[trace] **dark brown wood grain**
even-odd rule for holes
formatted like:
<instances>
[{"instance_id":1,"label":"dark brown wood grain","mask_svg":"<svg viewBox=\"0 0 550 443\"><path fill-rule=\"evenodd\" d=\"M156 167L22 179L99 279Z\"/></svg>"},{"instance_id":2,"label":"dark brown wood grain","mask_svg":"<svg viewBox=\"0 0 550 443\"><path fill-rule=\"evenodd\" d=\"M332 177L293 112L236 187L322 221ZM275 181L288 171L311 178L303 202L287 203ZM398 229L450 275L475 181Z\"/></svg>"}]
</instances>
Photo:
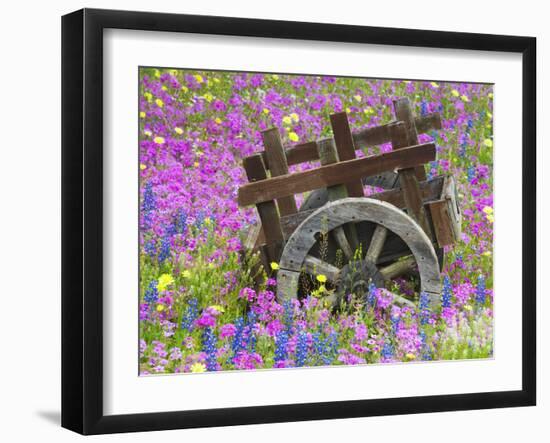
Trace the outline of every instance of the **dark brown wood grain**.
<instances>
[{"instance_id":1,"label":"dark brown wood grain","mask_svg":"<svg viewBox=\"0 0 550 443\"><path fill-rule=\"evenodd\" d=\"M262 132L262 136L264 144L267 161L271 177L274 177L289 174L288 166L285 151L282 144L279 131L277 128L272 128ZM281 216L296 213L297 209L294 196L287 196L277 200L278 209Z\"/></svg>"},{"instance_id":2,"label":"dark brown wood grain","mask_svg":"<svg viewBox=\"0 0 550 443\"><path fill-rule=\"evenodd\" d=\"M345 183L390 170L407 168L433 161L436 155L435 145L430 143L414 146L399 150L363 158L345 161L330 165L320 167L315 169L253 182L243 185L238 192L238 205L245 206L266 202L283 197L316 189ZM262 159L259 153L257 158Z\"/></svg>"},{"instance_id":3,"label":"dark brown wood grain","mask_svg":"<svg viewBox=\"0 0 550 443\"><path fill-rule=\"evenodd\" d=\"M352 160L356 158L354 142L346 111L341 113L331 114L330 118L337 154L340 161ZM349 197L360 197L364 196L363 186L360 178L348 181L344 183Z\"/></svg>"},{"instance_id":4,"label":"dark brown wood grain","mask_svg":"<svg viewBox=\"0 0 550 443\"><path fill-rule=\"evenodd\" d=\"M431 214L431 219L434 227L435 235L439 247L443 247L449 245L455 244L455 239L451 223L452 223L447 200L439 200L426 204Z\"/></svg>"},{"instance_id":5,"label":"dark brown wood grain","mask_svg":"<svg viewBox=\"0 0 550 443\"><path fill-rule=\"evenodd\" d=\"M418 145L418 132L416 126L416 122L408 98L402 98L394 101L394 110L397 121L402 121L405 125L405 130L407 135L407 139L404 146ZM415 172L418 180L426 180L426 175L424 165L415 167Z\"/></svg>"},{"instance_id":6,"label":"dark brown wood grain","mask_svg":"<svg viewBox=\"0 0 550 443\"><path fill-rule=\"evenodd\" d=\"M367 147L380 145L391 141L390 127L394 122L361 130L352 132L353 139L356 149ZM319 159L317 151L317 142L311 141L295 145L292 147L285 147L287 162L289 166L311 161L315 161ZM434 130L441 129L441 118L439 113L434 113L421 117L415 118L415 125L417 129L417 133L425 133ZM267 166L268 161L265 152L262 152L263 158Z\"/></svg>"}]
</instances>

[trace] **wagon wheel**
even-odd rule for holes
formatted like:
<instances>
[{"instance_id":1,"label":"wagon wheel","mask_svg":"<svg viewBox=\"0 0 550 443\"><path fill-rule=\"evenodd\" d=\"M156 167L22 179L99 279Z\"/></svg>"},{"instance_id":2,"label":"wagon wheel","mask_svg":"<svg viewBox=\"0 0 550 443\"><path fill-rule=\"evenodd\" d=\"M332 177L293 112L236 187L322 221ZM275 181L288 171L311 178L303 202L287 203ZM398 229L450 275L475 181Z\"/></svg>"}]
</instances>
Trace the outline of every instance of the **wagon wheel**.
<instances>
[{"instance_id":1,"label":"wagon wheel","mask_svg":"<svg viewBox=\"0 0 550 443\"><path fill-rule=\"evenodd\" d=\"M438 305L441 285L438 259L430 240L419 225L405 213L389 203L367 198L346 198L325 204L301 223L286 243L279 265L277 298L281 301L287 298L297 298L300 276L304 272L313 276L323 274L336 289L329 302L336 304L339 297L349 289L366 291L369 280L379 287L416 266L420 277L420 290L427 293L432 307ZM369 223L376 226L364 253L361 257L348 257L346 262L340 268L311 254L318 244L320 233L336 231L348 223ZM406 244L410 255L388 265L383 263L380 259L386 240L390 233L394 234ZM357 269L362 277L359 281L353 277ZM401 298L397 300L411 305L409 300ZM356 287L363 284L363 288Z\"/></svg>"},{"instance_id":2,"label":"wagon wheel","mask_svg":"<svg viewBox=\"0 0 550 443\"><path fill-rule=\"evenodd\" d=\"M397 172L389 171L376 176L364 178L362 184L367 185L380 187L386 189L391 189L399 186L398 176ZM310 193L303 202L299 210L301 212L319 208L326 204L328 201L328 192L326 188L318 189ZM434 245L439 265L439 270L442 272L445 258L444 249ZM327 257L335 257L337 244L333 242L328 245ZM390 242L394 243L394 249L403 249L404 244L398 245L399 239L392 238L390 233ZM362 233L365 234L365 226L363 226ZM315 253L312 255L319 255Z\"/></svg>"}]
</instances>

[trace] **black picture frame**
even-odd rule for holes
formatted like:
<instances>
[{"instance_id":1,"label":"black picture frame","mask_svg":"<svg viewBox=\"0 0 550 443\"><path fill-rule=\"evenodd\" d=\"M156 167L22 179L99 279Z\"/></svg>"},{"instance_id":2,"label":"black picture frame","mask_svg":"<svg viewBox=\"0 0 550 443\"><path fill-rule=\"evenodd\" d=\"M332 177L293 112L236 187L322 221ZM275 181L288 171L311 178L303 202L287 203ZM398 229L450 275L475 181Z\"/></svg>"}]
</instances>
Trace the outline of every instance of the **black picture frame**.
<instances>
[{"instance_id":1,"label":"black picture frame","mask_svg":"<svg viewBox=\"0 0 550 443\"><path fill-rule=\"evenodd\" d=\"M83 434L95 434L310 420L524 406L536 405L536 102L536 38L525 37L293 22L237 18L83 9L64 16L62 20L62 426ZM103 121L103 31L108 28L310 40L506 52L522 54L523 74L522 132L523 237L522 266L522 389L516 391L494 392L300 404L294 404L105 416L103 410L103 274Z\"/></svg>"}]
</instances>

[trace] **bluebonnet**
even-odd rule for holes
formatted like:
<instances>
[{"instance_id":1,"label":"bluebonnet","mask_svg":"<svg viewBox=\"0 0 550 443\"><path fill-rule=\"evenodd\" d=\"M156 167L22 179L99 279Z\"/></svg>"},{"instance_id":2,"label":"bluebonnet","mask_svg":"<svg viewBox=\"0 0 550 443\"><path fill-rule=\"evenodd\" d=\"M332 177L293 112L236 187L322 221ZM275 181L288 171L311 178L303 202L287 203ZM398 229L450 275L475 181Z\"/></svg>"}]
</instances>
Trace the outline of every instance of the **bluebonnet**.
<instances>
[{"instance_id":1,"label":"bluebonnet","mask_svg":"<svg viewBox=\"0 0 550 443\"><path fill-rule=\"evenodd\" d=\"M382 349L381 354L382 358L387 359L389 359L393 357L394 351L393 345L388 341L386 341Z\"/></svg>"},{"instance_id":2,"label":"bluebonnet","mask_svg":"<svg viewBox=\"0 0 550 443\"><path fill-rule=\"evenodd\" d=\"M294 317L293 307L292 303L292 299L288 298L283 301L284 314L283 315L283 322L288 333L291 334L293 325Z\"/></svg>"},{"instance_id":3,"label":"bluebonnet","mask_svg":"<svg viewBox=\"0 0 550 443\"><path fill-rule=\"evenodd\" d=\"M287 347L289 338L288 334L284 329L276 334L275 339L276 344L274 358L276 362L281 362L287 359L288 352Z\"/></svg>"},{"instance_id":4,"label":"bluebonnet","mask_svg":"<svg viewBox=\"0 0 550 443\"><path fill-rule=\"evenodd\" d=\"M427 115L428 111L428 107L426 102L423 99L420 105L421 109L421 116L423 116Z\"/></svg>"},{"instance_id":5,"label":"bluebonnet","mask_svg":"<svg viewBox=\"0 0 550 443\"><path fill-rule=\"evenodd\" d=\"M204 223L206 217L204 211L200 210L199 210L196 216L195 221L195 225L197 228L201 228Z\"/></svg>"},{"instance_id":6,"label":"bluebonnet","mask_svg":"<svg viewBox=\"0 0 550 443\"><path fill-rule=\"evenodd\" d=\"M247 336L246 334L247 340L247 347L249 351L253 353L256 349L257 339L256 335L253 330L253 328L257 318L257 315L253 311L249 311L247 315Z\"/></svg>"},{"instance_id":7,"label":"bluebonnet","mask_svg":"<svg viewBox=\"0 0 550 443\"><path fill-rule=\"evenodd\" d=\"M156 199L153 191L151 182L147 182L144 189L142 206L143 222L142 229L150 229L152 224L152 213L156 207Z\"/></svg>"},{"instance_id":8,"label":"bluebonnet","mask_svg":"<svg viewBox=\"0 0 550 443\"><path fill-rule=\"evenodd\" d=\"M144 301L148 303L148 304L152 304L158 301L158 292L157 285L156 281L152 280L149 284L144 296Z\"/></svg>"},{"instance_id":9,"label":"bluebonnet","mask_svg":"<svg viewBox=\"0 0 550 443\"><path fill-rule=\"evenodd\" d=\"M486 294L486 283L485 279L483 275L479 275L477 284L476 289L475 298L476 302L480 305L484 305L485 304Z\"/></svg>"},{"instance_id":10,"label":"bluebonnet","mask_svg":"<svg viewBox=\"0 0 550 443\"><path fill-rule=\"evenodd\" d=\"M296 349L296 363L295 361L297 367L301 367L305 364L307 357L308 353L307 338L307 334L305 330L301 330L298 334Z\"/></svg>"},{"instance_id":11,"label":"bluebonnet","mask_svg":"<svg viewBox=\"0 0 550 443\"><path fill-rule=\"evenodd\" d=\"M451 306L453 292L452 294L452 289L450 280L448 276L445 276L444 278L442 294L442 307L447 308Z\"/></svg>"},{"instance_id":12,"label":"bluebonnet","mask_svg":"<svg viewBox=\"0 0 550 443\"><path fill-rule=\"evenodd\" d=\"M162 237L160 249L158 256L158 263L161 264L170 256L171 240L170 236L166 233L164 233L166 234Z\"/></svg>"},{"instance_id":13,"label":"bluebonnet","mask_svg":"<svg viewBox=\"0 0 550 443\"><path fill-rule=\"evenodd\" d=\"M174 220L174 228L176 233L181 234L185 234L187 229L187 214L185 210L180 208Z\"/></svg>"},{"instance_id":14,"label":"bluebonnet","mask_svg":"<svg viewBox=\"0 0 550 443\"><path fill-rule=\"evenodd\" d=\"M467 125L466 132L469 133L473 127L473 121L470 117L467 122Z\"/></svg>"},{"instance_id":15,"label":"bluebonnet","mask_svg":"<svg viewBox=\"0 0 550 443\"><path fill-rule=\"evenodd\" d=\"M467 172L468 181L470 182L475 178L476 172L475 167L472 165L468 167Z\"/></svg>"},{"instance_id":16,"label":"bluebonnet","mask_svg":"<svg viewBox=\"0 0 550 443\"><path fill-rule=\"evenodd\" d=\"M157 253L155 241L154 240L150 240L145 243L144 248L145 253L152 257L156 256Z\"/></svg>"},{"instance_id":17,"label":"bluebonnet","mask_svg":"<svg viewBox=\"0 0 550 443\"><path fill-rule=\"evenodd\" d=\"M208 327L204 330L202 337L202 350L206 355L206 367L208 371L217 371L216 341L216 337L214 332L212 328Z\"/></svg>"},{"instance_id":18,"label":"bluebonnet","mask_svg":"<svg viewBox=\"0 0 550 443\"><path fill-rule=\"evenodd\" d=\"M239 352L244 350L246 346L245 339L246 338L245 333L246 333L245 328L245 323L243 318L239 317L235 322L236 331L232 342L233 360L237 356Z\"/></svg>"},{"instance_id":19,"label":"bluebonnet","mask_svg":"<svg viewBox=\"0 0 550 443\"><path fill-rule=\"evenodd\" d=\"M391 319L392 330L393 334L396 334L398 331L400 322L400 318L396 315L392 315L390 321Z\"/></svg>"},{"instance_id":20,"label":"bluebonnet","mask_svg":"<svg viewBox=\"0 0 550 443\"><path fill-rule=\"evenodd\" d=\"M430 300L428 295L426 292L422 291L420 294L419 305L418 304L420 320L420 324L423 325L427 324L429 321L430 313L429 306Z\"/></svg>"},{"instance_id":21,"label":"bluebonnet","mask_svg":"<svg viewBox=\"0 0 550 443\"><path fill-rule=\"evenodd\" d=\"M186 310L182 318L181 325L181 329L190 332L193 330L193 324L198 316L198 302L197 298L191 298Z\"/></svg>"},{"instance_id":22,"label":"bluebonnet","mask_svg":"<svg viewBox=\"0 0 550 443\"><path fill-rule=\"evenodd\" d=\"M366 302L368 307L374 307L376 302L376 292L377 288L376 287L372 281L369 284Z\"/></svg>"},{"instance_id":23,"label":"bluebonnet","mask_svg":"<svg viewBox=\"0 0 550 443\"><path fill-rule=\"evenodd\" d=\"M432 360L432 356L430 350L427 340L426 334L424 330L420 330L420 336L422 344L421 349L421 359L426 361L427 360Z\"/></svg>"}]
</instances>

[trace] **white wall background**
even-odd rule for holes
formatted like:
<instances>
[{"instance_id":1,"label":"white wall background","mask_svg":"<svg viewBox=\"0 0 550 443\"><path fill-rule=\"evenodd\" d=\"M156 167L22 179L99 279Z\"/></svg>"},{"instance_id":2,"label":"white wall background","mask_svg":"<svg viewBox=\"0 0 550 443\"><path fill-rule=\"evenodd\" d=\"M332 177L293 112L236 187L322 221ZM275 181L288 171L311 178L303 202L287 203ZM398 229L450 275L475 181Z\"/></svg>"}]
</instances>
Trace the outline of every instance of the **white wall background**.
<instances>
[{"instance_id":1,"label":"white wall background","mask_svg":"<svg viewBox=\"0 0 550 443\"><path fill-rule=\"evenodd\" d=\"M84 2L55 0L48 2L11 1L3 3L1 32L0 103L0 130L2 137L0 156L0 298L2 307L0 321L0 437L7 442L32 441L72 441L84 438L60 428L60 51L60 16L82 7L88 7L234 16L472 32L530 35L538 37L539 211L539 228L550 223L550 213L543 196L550 193L549 180L542 177L544 166L550 168L549 156L543 156L543 122L550 120L550 113L541 109L550 103L549 90L543 88L543 75L549 68L550 36L544 2L534 1L487 3L468 0L450 3L430 0L379 2L328 1L318 0L309 3L286 0L264 2L210 0L206 2L185 2L122 0ZM549 441L550 387L548 381L550 329L543 315L550 305L546 299L543 276L550 260L539 252L550 244L549 235L539 235L538 296L539 324L538 407L297 423L95 437L93 441L158 441L162 439L181 441L268 442L311 440L320 442L337 440L433 442L496 441Z\"/></svg>"}]
</instances>

